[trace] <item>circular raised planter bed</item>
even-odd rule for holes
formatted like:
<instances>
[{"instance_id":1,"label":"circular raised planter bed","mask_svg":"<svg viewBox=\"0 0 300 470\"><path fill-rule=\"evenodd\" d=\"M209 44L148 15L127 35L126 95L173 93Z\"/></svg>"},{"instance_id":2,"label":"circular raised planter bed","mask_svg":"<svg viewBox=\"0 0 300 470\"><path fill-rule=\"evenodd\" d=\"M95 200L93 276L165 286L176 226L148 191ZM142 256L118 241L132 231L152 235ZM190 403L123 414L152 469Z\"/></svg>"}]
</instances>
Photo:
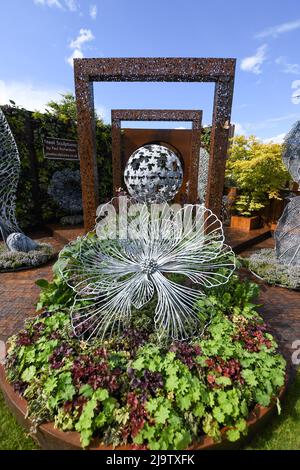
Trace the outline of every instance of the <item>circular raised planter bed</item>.
<instances>
[{"instance_id":1,"label":"circular raised planter bed","mask_svg":"<svg viewBox=\"0 0 300 470\"><path fill-rule=\"evenodd\" d=\"M26 271L36 269L47 266L50 263L57 260L57 253L53 253L50 258L49 258L44 262L36 266L25 266L13 269L6 269L4 270L0 269L0 274L11 273L16 272Z\"/></svg>"},{"instance_id":2,"label":"circular raised planter bed","mask_svg":"<svg viewBox=\"0 0 300 470\"><path fill-rule=\"evenodd\" d=\"M24 265L14 268L0 268L0 273L8 273L36 269L46 265L50 262L57 258L58 254L54 249L52 245L48 244L44 244L51 248L51 253L50 251L47 255L46 253L42 253L42 255L47 257L46 259L35 265L33 264L28 265ZM28 255L25 252L24 255ZM1 257L1 252L0 255Z\"/></svg>"},{"instance_id":3,"label":"circular raised planter bed","mask_svg":"<svg viewBox=\"0 0 300 470\"><path fill-rule=\"evenodd\" d=\"M260 281L261 281L261 283L269 286L273 286L282 288L287 289L291 291L298 292L300 292L300 287L296 288L292 288L282 284L268 282L268 281L257 274L249 268L249 271L253 276L254 277Z\"/></svg>"},{"instance_id":4,"label":"circular raised planter bed","mask_svg":"<svg viewBox=\"0 0 300 470\"><path fill-rule=\"evenodd\" d=\"M205 450L236 449L240 448L243 444L264 427L266 423L276 412L276 405L275 400L269 407L265 407L257 405L250 414L247 420L248 426L248 435L235 442L229 442L225 437L225 428L221 442L214 442L212 438L205 436L201 437L198 442L188 448L191 450ZM30 435L39 444L42 449L49 450L82 450L79 433L70 431L64 432L54 427L53 423L49 422L38 426L36 433ZM20 424L30 433L32 426L32 422L27 417L27 404L26 400L16 393L13 388L6 379L4 366L0 363L0 385L6 402ZM99 439L94 439L89 446L88 450L133 450L135 447L126 445L114 448L111 446L106 446L101 443ZM282 400L287 388L287 375L286 378L286 385L280 390L279 399Z\"/></svg>"}]
</instances>

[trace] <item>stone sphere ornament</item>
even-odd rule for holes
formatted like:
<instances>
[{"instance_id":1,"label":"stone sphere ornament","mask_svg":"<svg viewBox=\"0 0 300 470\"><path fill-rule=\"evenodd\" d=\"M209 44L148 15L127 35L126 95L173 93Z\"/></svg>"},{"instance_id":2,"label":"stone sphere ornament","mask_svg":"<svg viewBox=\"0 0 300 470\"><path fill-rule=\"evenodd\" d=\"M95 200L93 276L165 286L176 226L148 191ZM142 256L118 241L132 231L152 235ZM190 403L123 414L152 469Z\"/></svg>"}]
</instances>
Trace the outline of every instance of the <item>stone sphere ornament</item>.
<instances>
[{"instance_id":1,"label":"stone sphere ornament","mask_svg":"<svg viewBox=\"0 0 300 470\"><path fill-rule=\"evenodd\" d=\"M24 252L26 253L30 251L35 250L38 248L38 244L23 233L13 233L8 236L6 240L6 244L10 251L15 252Z\"/></svg>"},{"instance_id":2,"label":"stone sphere ornament","mask_svg":"<svg viewBox=\"0 0 300 470\"><path fill-rule=\"evenodd\" d=\"M173 199L181 187L183 179L183 172L181 163L176 153L167 147L159 144L147 144L137 149L130 157L127 163L124 174L124 180L129 194L137 200L153 203L163 201L169 201Z\"/></svg>"}]
</instances>

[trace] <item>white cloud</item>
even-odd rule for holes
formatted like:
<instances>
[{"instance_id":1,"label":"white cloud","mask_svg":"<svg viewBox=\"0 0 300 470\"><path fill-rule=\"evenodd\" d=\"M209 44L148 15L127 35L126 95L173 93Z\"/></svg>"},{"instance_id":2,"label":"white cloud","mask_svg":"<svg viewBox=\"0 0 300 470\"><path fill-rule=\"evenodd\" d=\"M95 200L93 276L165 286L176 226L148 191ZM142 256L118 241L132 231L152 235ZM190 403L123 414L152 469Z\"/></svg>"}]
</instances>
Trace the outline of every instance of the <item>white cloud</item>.
<instances>
[{"instance_id":1,"label":"white cloud","mask_svg":"<svg viewBox=\"0 0 300 470\"><path fill-rule=\"evenodd\" d=\"M62 87L40 86L35 85L29 82L7 82L0 79L0 105L9 104L9 100L15 101L16 105L23 107L28 110L45 112L47 107L46 105L49 101L56 100L54 101L61 100L61 95L66 93L68 91ZM107 109L103 106L95 104L97 115L107 122L110 114Z\"/></svg>"},{"instance_id":2,"label":"white cloud","mask_svg":"<svg viewBox=\"0 0 300 470\"><path fill-rule=\"evenodd\" d=\"M83 58L83 54L81 50L77 49L75 49L72 53L66 60L72 68L73 66L73 59L76 58Z\"/></svg>"},{"instance_id":3,"label":"white cloud","mask_svg":"<svg viewBox=\"0 0 300 470\"><path fill-rule=\"evenodd\" d=\"M29 110L45 111L46 103L52 100L56 100L61 98L61 94L66 92L66 90L49 87L36 86L29 82L20 82L16 81L12 82L6 82L0 79L0 105L9 104L9 100L15 101L17 105Z\"/></svg>"},{"instance_id":4,"label":"white cloud","mask_svg":"<svg viewBox=\"0 0 300 470\"><path fill-rule=\"evenodd\" d=\"M275 38L279 36L281 34L295 30L300 28L300 19L297 19L297 20L289 22L283 23L279 25L267 28L264 30L260 32L255 35L255 38L262 39L262 38L271 37Z\"/></svg>"},{"instance_id":5,"label":"white cloud","mask_svg":"<svg viewBox=\"0 0 300 470\"><path fill-rule=\"evenodd\" d=\"M261 66L266 59L266 56L267 44L263 44L263 45L259 47L254 55L245 58L241 61L241 65L240 66L241 70L253 73L257 75L262 73L261 70Z\"/></svg>"},{"instance_id":6,"label":"white cloud","mask_svg":"<svg viewBox=\"0 0 300 470\"><path fill-rule=\"evenodd\" d=\"M247 134L246 130L243 126L242 124L238 123L234 123L235 129L235 135L245 135Z\"/></svg>"},{"instance_id":7,"label":"white cloud","mask_svg":"<svg viewBox=\"0 0 300 470\"><path fill-rule=\"evenodd\" d=\"M261 121L261 123L269 124L276 123L288 120L295 119L297 116L297 114L293 113L292 114L284 115L272 118L266 119L265 121Z\"/></svg>"},{"instance_id":8,"label":"white cloud","mask_svg":"<svg viewBox=\"0 0 300 470\"><path fill-rule=\"evenodd\" d=\"M34 0L34 3L38 5L45 5L50 7L54 6L58 8L64 8L59 0Z\"/></svg>"},{"instance_id":9,"label":"white cloud","mask_svg":"<svg viewBox=\"0 0 300 470\"><path fill-rule=\"evenodd\" d=\"M270 138L267 138L263 140L263 143L271 143L282 144L286 135L286 133L281 133L277 135Z\"/></svg>"},{"instance_id":10,"label":"white cloud","mask_svg":"<svg viewBox=\"0 0 300 470\"><path fill-rule=\"evenodd\" d=\"M294 80L291 87L293 91L291 98L292 103L296 105L299 104L300 104L300 80Z\"/></svg>"},{"instance_id":11,"label":"white cloud","mask_svg":"<svg viewBox=\"0 0 300 470\"><path fill-rule=\"evenodd\" d=\"M66 9L72 12L74 12L78 10L78 5L76 0L34 0L35 5L42 5L50 7L56 7L62 9Z\"/></svg>"},{"instance_id":12,"label":"white cloud","mask_svg":"<svg viewBox=\"0 0 300 470\"><path fill-rule=\"evenodd\" d=\"M78 7L77 2L74 0L65 0L66 7L72 12L73 12L77 11Z\"/></svg>"},{"instance_id":13,"label":"white cloud","mask_svg":"<svg viewBox=\"0 0 300 470\"><path fill-rule=\"evenodd\" d=\"M69 46L72 49L81 49L84 43L91 41L95 39L90 29L87 29L81 28L79 32L79 34L75 40L72 40Z\"/></svg>"},{"instance_id":14,"label":"white cloud","mask_svg":"<svg viewBox=\"0 0 300 470\"><path fill-rule=\"evenodd\" d=\"M90 6L89 11L90 17L94 20L96 19L97 15L97 5L93 4L91 5Z\"/></svg>"},{"instance_id":15,"label":"white cloud","mask_svg":"<svg viewBox=\"0 0 300 470\"><path fill-rule=\"evenodd\" d=\"M97 114L104 122L108 122L108 120L109 114L107 109L103 106L101 106L95 105L95 109Z\"/></svg>"},{"instance_id":16,"label":"white cloud","mask_svg":"<svg viewBox=\"0 0 300 470\"><path fill-rule=\"evenodd\" d=\"M290 114L269 118L261 121L251 122L235 123L235 135L249 135L258 134L262 131L269 129L278 129L278 134L271 138L264 140L268 141L272 141L280 143L280 139L284 138L283 137L283 133L279 133L283 123L287 121L293 122L295 120L299 119L299 115L296 113L290 113ZM277 131L273 130L274 134Z\"/></svg>"},{"instance_id":17,"label":"white cloud","mask_svg":"<svg viewBox=\"0 0 300 470\"><path fill-rule=\"evenodd\" d=\"M283 122L288 121L292 121L298 118L298 114L294 113L290 113L290 114L280 116L266 119L261 121L244 123L244 127L247 131L249 133L260 130L265 129L269 129L276 128L277 125Z\"/></svg>"},{"instance_id":18,"label":"white cloud","mask_svg":"<svg viewBox=\"0 0 300 470\"><path fill-rule=\"evenodd\" d=\"M300 74L300 64L294 63L296 64L291 64L286 61L285 57L281 57L278 57L275 61L277 64L282 66L282 71L285 73L292 74L296 74L296 75Z\"/></svg>"},{"instance_id":19,"label":"white cloud","mask_svg":"<svg viewBox=\"0 0 300 470\"><path fill-rule=\"evenodd\" d=\"M85 43L89 42L95 39L94 35L90 29L87 29L81 28L79 32L79 34L76 39L72 40L69 45L70 49L74 49L72 53L69 57L66 58L66 62L70 64L69 65L73 67L73 59L76 58L82 58L84 57L82 49Z\"/></svg>"}]
</instances>

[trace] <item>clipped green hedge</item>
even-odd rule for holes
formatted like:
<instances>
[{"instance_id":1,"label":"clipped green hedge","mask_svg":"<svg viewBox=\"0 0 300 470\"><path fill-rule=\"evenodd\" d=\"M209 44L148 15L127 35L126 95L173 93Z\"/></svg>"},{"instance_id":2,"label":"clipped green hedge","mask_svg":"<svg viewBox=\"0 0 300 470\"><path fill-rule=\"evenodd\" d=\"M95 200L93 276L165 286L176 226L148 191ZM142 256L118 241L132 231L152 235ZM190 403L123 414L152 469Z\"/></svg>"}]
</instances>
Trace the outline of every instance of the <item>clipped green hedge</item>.
<instances>
[{"instance_id":1,"label":"clipped green hedge","mask_svg":"<svg viewBox=\"0 0 300 470\"><path fill-rule=\"evenodd\" d=\"M30 113L26 110L15 106L2 106L3 110L10 126L18 147L21 163L21 173L18 186L16 211L19 224L25 230L44 223L56 221L65 214L59 209L47 192L50 180L54 172L66 168L79 169L79 163L59 160L44 160L42 142L44 137L49 136L77 140L76 122L67 119L63 119L48 113ZM110 197L112 193L111 132L111 126L102 124L99 120L96 127L97 153L97 159L100 199L104 200ZM31 114L34 137L33 141L37 163L35 167L38 184L38 201L35 201L34 180L28 144L28 128L26 128L26 117Z\"/></svg>"}]
</instances>

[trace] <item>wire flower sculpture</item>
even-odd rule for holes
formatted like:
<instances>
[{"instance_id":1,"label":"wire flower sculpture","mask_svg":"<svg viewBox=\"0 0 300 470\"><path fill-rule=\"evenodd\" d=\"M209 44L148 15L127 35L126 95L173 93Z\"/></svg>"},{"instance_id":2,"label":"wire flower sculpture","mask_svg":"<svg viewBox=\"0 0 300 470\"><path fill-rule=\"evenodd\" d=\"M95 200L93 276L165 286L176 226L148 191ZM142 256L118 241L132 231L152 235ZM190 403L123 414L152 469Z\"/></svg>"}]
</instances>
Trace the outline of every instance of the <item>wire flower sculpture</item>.
<instances>
[{"instance_id":1,"label":"wire flower sculpture","mask_svg":"<svg viewBox=\"0 0 300 470\"><path fill-rule=\"evenodd\" d=\"M300 121L297 121L293 126L290 132L286 136L284 140L284 149L282 157L284 163L291 176L295 182L300 183Z\"/></svg>"},{"instance_id":2,"label":"wire flower sculpture","mask_svg":"<svg viewBox=\"0 0 300 470\"><path fill-rule=\"evenodd\" d=\"M16 194L20 171L20 162L19 155L16 143L5 116L2 110L0 108L0 218L5 228L6 236L13 232L20 232L15 214Z\"/></svg>"},{"instance_id":3,"label":"wire flower sculpture","mask_svg":"<svg viewBox=\"0 0 300 470\"><path fill-rule=\"evenodd\" d=\"M292 266L300 266L300 196L294 196L286 206L282 215L278 223L274 234L276 254L277 258L283 263ZM284 142L284 149L282 157L283 161L287 168L291 176L295 182L300 183L300 121L298 121L287 135Z\"/></svg>"},{"instance_id":4,"label":"wire flower sculpture","mask_svg":"<svg viewBox=\"0 0 300 470\"><path fill-rule=\"evenodd\" d=\"M76 293L74 304L71 311L73 329L76 335L89 339L96 336L103 338L130 322L132 307L139 309L156 297L156 306L154 314L154 323L158 334L165 334L174 339L186 339L208 318L201 318L194 308L196 303L204 293L199 287L211 288L227 282L235 268L235 261L233 251L224 244L224 236L221 222L212 212L201 205L188 205L175 209L167 204L129 204L127 237L124 237L124 227L112 228L114 216L107 225L96 225L96 235L90 233L81 240L79 254L73 259L63 252L59 255L63 266L61 274ZM182 285L182 278L189 280L189 285ZM104 206L102 216L107 210L107 206ZM120 212L117 217L121 220Z\"/></svg>"}]
</instances>

